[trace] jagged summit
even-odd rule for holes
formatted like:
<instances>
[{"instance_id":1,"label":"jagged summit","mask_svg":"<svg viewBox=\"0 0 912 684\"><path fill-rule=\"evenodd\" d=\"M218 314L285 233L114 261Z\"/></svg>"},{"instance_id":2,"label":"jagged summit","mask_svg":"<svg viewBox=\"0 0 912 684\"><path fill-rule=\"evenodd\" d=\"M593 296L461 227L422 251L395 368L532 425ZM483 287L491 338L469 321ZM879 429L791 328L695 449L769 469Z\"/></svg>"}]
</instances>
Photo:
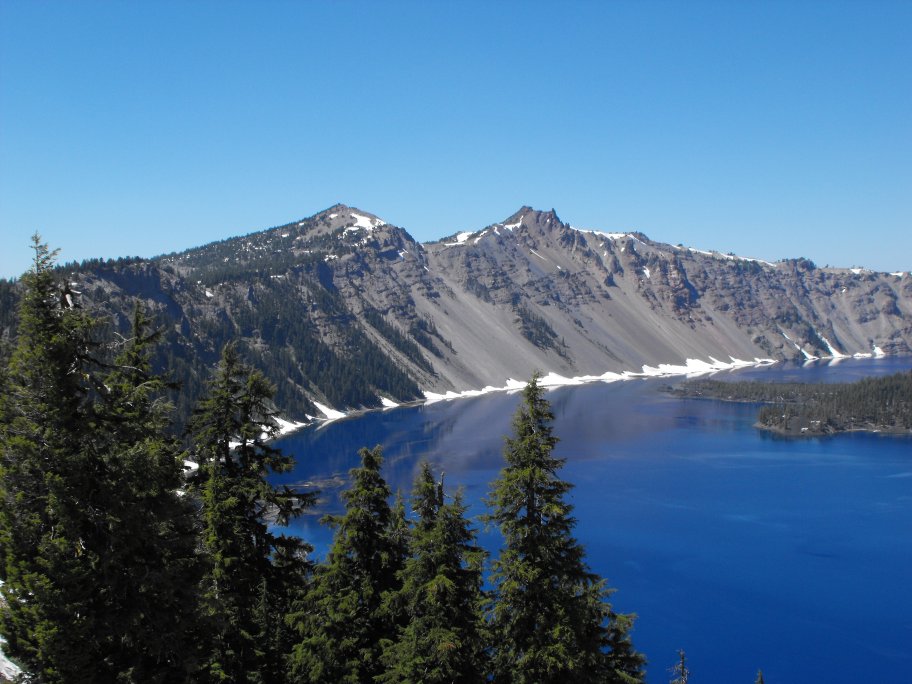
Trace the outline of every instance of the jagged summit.
<instances>
[{"instance_id":1,"label":"jagged summit","mask_svg":"<svg viewBox=\"0 0 912 684\"><path fill-rule=\"evenodd\" d=\"M186 413L224 342L235 339L249 360L262 368L277 386L279 407L293 419L317 414L317 404L342 409L419 398L421 390L439 393L476 389L527 378L536 370L568 377L639 371L662 364L684 365L689 358L707 364L743 361L912 352L912 276L818 267L804 259L772 263L652 241L641 233L578 229L562 221L556 212L523 206L501 222L425 244L371 212L338 203L306 219L152 259L115 264L89 263L71 277L87 304L109 313L113 332L124 334L137 298L143 302L165 332L170 367L177 367L186 390L174 398Z\"/></svg>"},{"instance_id":2,"label":"jagged summit","mask_svg":"<svg viewBox=\"0 0 912 684\"><path fill-rule=\"evenodd\" d=\"M523 206L508 218L501 225L513 225L520 224L528 226L532 226L547 227L551 228L563 225L554 208L548 211L537 210L529 206Z\"/></svg>"}]
</instances>

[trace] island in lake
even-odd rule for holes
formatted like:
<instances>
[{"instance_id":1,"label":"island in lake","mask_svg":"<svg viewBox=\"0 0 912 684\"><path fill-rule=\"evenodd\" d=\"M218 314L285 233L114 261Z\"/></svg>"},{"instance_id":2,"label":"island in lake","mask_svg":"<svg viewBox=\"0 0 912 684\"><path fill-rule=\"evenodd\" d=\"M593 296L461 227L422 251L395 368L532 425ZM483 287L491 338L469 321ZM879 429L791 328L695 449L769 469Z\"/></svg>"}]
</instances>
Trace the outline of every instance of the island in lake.
<instances>
[{"instance_id":1,"label":"island in lake","mask_svg":"<svg viewBox=\"0 0 912 684\"><path fill-rule=\"evenodd\" d=\"M687 381L669 390L677 396L766 404L759 410L757 427L792 436L811 436L851 431L864 431L912 435L912 370L885 377L864 379L851 383L830 384L741 381L723 381L711 379L698 379Z\"/></svg>"}]
</instances>

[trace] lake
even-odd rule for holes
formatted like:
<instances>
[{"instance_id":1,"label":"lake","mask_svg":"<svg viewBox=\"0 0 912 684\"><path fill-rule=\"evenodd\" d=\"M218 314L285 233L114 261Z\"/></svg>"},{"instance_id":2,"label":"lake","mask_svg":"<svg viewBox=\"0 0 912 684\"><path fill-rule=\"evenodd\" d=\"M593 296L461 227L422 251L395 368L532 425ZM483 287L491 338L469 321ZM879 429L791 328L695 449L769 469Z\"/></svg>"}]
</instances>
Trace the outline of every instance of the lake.
<instances>
[{"instance_id":1,"label":"lake","mask_svg":"<svg viewBox=\"0 0 912 684\"><path fill-rule=\"evenodd\" d=\"M633 642L648 657L648 682L667 683L679 648L686 649L693 682L718 683L753 682L759 667L768 683L826 682L833 684L867 682L910 684L912 674L912 438L858 433L802 440L786 439L753 429L757 406L670 397L660 389L678 379L644 379L561 388L546 393L555 414L556 454L568 460L561 476L577 485L571 494L578 520L577 535L586 547L589 566L618 590L612 601L618 611L638 613ZM324 494L318 513L342 511L338 495L361 446L383 445L386 457L384 475L393 488L409 492L419 461L425 458L444 471L448 492L462 485L473 516L482 512L482 499L502 465L501 448L520 395L495 394L373 413L293 434L277 444L298 458L296 470L277 481L318 481ZM912 359L903 357L744 369L715 377L833 382L910 369ZM313 514L295 522L294 530L325 554L331 536ZM480 535L484 546L495 553L500 540L495 531Z\"/></svg>"}]
</instances>

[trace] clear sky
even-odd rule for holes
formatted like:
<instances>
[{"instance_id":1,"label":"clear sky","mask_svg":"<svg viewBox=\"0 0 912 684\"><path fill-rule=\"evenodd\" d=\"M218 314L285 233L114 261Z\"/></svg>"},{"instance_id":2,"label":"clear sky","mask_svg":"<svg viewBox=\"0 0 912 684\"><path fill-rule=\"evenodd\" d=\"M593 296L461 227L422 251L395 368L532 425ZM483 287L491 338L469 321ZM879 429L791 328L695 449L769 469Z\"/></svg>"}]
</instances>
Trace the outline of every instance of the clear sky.
<instances>
[{"instance_id":1,"label":"clear sky","mask_svg":"<svg viewBox=\"0 0 912 684\"><path fill-rule=\"evenodd\" d=\"M369 211L427 241L502 220L524 204L551 209L573 225L610 230L641 230L654 239L772 260L803 255L821 265L860 266L889 271L912 269L912 2L467 2L224 2L0 0L0 276L17 276L29 265L28 237L37 229L65 260L164 253L300 219L340 201Z\"/></svg>"}]
</instances>

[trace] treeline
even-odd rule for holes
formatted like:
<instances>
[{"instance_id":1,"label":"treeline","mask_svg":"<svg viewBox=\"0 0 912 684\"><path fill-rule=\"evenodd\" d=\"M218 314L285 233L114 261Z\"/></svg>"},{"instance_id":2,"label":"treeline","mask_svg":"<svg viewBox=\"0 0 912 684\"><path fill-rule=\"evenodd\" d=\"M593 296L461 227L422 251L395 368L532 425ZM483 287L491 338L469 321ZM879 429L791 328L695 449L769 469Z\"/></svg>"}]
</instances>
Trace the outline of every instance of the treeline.
<instances>
[{"instance_id":1,"label":"treeline","mask_svg":"<svg viewBox=\"0 0 912 684\"><path fill-rule=\"evenodd\" d=\"M500 530L504 542L497 557L488 564L459 493L448 493L426 464L421 466L409 502L392 494L382 476L380 448L361 450L361 466L352 470L344 514L325 518L336 534L325 562L314 564L307 542L279 531L314 504L316 493L270 485L268 475L289 470L294 463L267 442L276 430L271 384L228 344L189 421L185 443L168 436L171 406L162 399L168 383L150 364L158 338L140 307L133 316L132 328L111 359L92 343L93 318L61 300L54 278L53 255L35 237L35 267L24 276L16 343L0 374L0 593L0 630L7 655L22 668L24 681L56 683L107 682L642 682L645 662L630 641L633 616L615 613L607 600L612 590L586 566L567 495L572 486L557 475L564 462L553 456L552 414L535 379L527 386L504 451L506 466L490 489L486 522Z\"/></svg>"},{"instance_id":2,"label":"treeline","mask_svg":"<svg viewBox=\"0 0 912 684\"><path fill-rule=\"evenodd\" d=\"M820 434L856 430L862 430L907 433L912 430L912 371L876 378L867 378L851 383L817 384L806 383L726 382L708 379L693 380L683 383L677 391L684 396L703 397L734 401L764 403L758 414L758 424L762 427L789 434Z\"/></svg>"},{"instance_id":3,"label":"treeline","mask_svg":"<svg viewBox=\"0 0 912 684\"><path fill-rule=\"evenodd\" d=\"M132 260L95 260L54 268L57 278L82 281L74 300L96 314L92 337L100 347L111 347L130 334L129 321L135 301L144 301L153 327L162 329L162 341L152 349L152 367L156 373L170 373L181 379L181 388L167 389L167 397L175 405L174 433L179 434L185 427L204 390L206 379L225 344L233 340L243 361L261 370L275 386L276 400L293 420L318 413L310 397L338 408L380 407L380 394L405 402L422 396L417 383L382 347L370 333L375 332L428 374L435 372L416 342L389 322L373 331L366 325L362 327L332 283L332 274L323 261L304 256L280 278L271 278L263 263L232 262L236 280L212 285L214 296L205 296L205 286L195 281L202 277L205 263L215 267L221 264L195 256L194 266L180 265L189 275L174 275L170 264ZM16 313L25 282L0 280L0 360L8 356L17 333Z\"/></svg>"}]
</instances>

